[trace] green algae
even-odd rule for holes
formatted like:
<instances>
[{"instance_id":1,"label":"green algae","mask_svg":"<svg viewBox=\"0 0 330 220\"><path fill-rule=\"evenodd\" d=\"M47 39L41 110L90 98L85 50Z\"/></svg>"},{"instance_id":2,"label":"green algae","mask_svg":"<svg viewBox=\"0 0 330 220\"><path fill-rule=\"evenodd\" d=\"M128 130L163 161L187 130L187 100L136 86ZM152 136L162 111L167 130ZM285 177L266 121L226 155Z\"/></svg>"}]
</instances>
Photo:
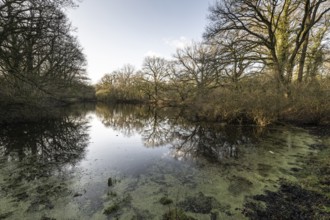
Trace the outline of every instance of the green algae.
<instances>
[{"instance_id":1,"label":"green algae","mask_svg":"<svg viewBox=\"0 0 330 220\"><path fill-rule=\"evenodd\" d=\"M148 169L148 171L138 179L126 177L122 179L121 183L114 187L118 195L130 192L132 197L131 208L123 208L126 214L122 214L123 219L138 216L138 210L144 210L148 209L148 216L158 216L165 209L160 205L156 205L159 200L159 194L167 194L166 198L173 198L173 206L175 207L179 204L183 204L192 197L191 201L196 200L196 196L203 192L206 198L212 197L213 203L219 205L214 205L202 213L197 213L188 208L183 209L190 216L199 219L209 219L212 213L218 213L217 216L222 219L231 219L244 218L241 212L244 199L246 195L261 193L265 188L275 190L279 185L277 180L286 175L280 172L281 169L289 170L296 165L295 157L290 157L297 152L307 153L309 151L294 141L295 139L301 141L305 134L300 134L298 131L299 136L293 138L290 151L290 155L283 158L281 147L277 146L272 147L267 145L267 142L259 143L261 148L266 148L266 150L259 149L254 146L253 149L259 151L268 159L259 159L257 154L250 151L252 147L248 148L243 163L237 164L237 161L229 159L224 164L217 164L211 163L207 160L200 160L197 167L179 163L177 164L170 164L165 161L160 161ZM311 137L306 137L305 142L312 142ZM296 178L290 175L290 179ZM268 151L277 152L273 154ZM276 158L281 157L282 161ZM259 173L262 167L262 174ZM147 208L152 206L152 210ZM286 140L286 134L283 138ZM200 167L206 167L202 170ZM271 138L276 135L272 134ZM204 203L209 204L205 200ZM287 158L287 161L282 159Z\"/></svg>"},{"instance_id":2,"label":"green algae","mask_svg":"<svg viewBox=\"0 0 330 220\"><path fill-rule=\"evenodd\" d=\"M248 196L259 195L265 191L274 192L282 185L278 180L284 178L295 183L301 180L305 161L301 160L311 153L317 152L320 144L313 135L308 134L305 130L288 127L273 128L255 139L242 128L238 128L237 134L233 134L235 129L231 128L230 132L221 130L227 127L222 125L220 130L214 125L167 125L169 116L160 129L159 137L161 140L153 143L165 142L164 148L168 149L159 158L155 155L156 159L137 175L129 173L124 169L113 166L106 169L85 170L79 166L79 161L83 159L84 151L76 151L72 148L57 152L57 157L64 156L57 163L52 154L49 163L37 157L30 161L25 157L23 161L15 160L9 161L7 156L1 157L0 181L1 185L0 214L9 218L24 219L39 219L43 218L66 219L105 219L113 217L119 219L170 219L178 215L183 218L194 219L244 219L244 203ZM302 182L310 186L326 188L328 177L312 177L308 173ZM320 173L328 172L326 158L324 156ZM318 164L320 160L314 160L310 164ZM89 159L90 166L97 162ZM146 122L141 119L139 126ZM157 151L156 146L149 151ZM253 131L253 127L246 130ZM316 165L315 172L319 172ZM139 131L144 132L144 128Z\"/></svg>"},{"instance_id":3,"label":"green algae","mask_svg":"<svg viewBox=\"0 0 330 220\"><path fill-rule=\"evenodd\" d=\"M188 198L192 198L201 191L207 193L207 195L215 195L214 200L219 201L226 201L225 205L219 205L207 210L209 213L200 213L191 216L201 219L208 219L211 211L218 211L220 216L230 219L243 218L239 210L243 208L237 204L242 204L246 195L261 192L266 188L275 190L278 185L277 180L285 175L280 172L280 169L288 169L293 166L291 164L296 158L287 155L287 161L283 160L283 156L280 152L284 150L277 146L266 150L266 160L256 159L254 154L246 154L247 164L242 163L237 166L235 160L227 161L227 165L223 166L216 164L211 164L207 161L201 162L207 169L199 170L195 167L180 167L175 169L167 164L161 162L157 165L149 169L149 174L140 178L142 183L137 183L132 193L133 199L132 204L142 208L143 207L153 206L156 215L163 208L159 208L153 203L158 200L155 197L160 193L166 193L169 198L176 198L175 202L179 204ZM295 156L295 152L307 152L309 151L294 141L300 142L305 136L298 132L299 136L293 138L291 145L290 154ZM267 166L267 169L262 171L262 175L259 174L261 161L263 161L264 167ZM136 201L135 198L140 198L143 194L144 201ZM306 137L305 142L312 142L311 137ZM189 176L189 181L185 180L182 176ZM275 155L269 152L270 150L277 151ZM280 162L276 157L282 157ZM294 176L290 176L289 179L294 179ZM188 213L192 210L186 209ZM191 175L184 174L189 172ZM254 169L259 171L255 173ZM284 138L286 141L286 134Z\"/></svg>"},{"instance_id":4,"label":"green algae","mask_svg":"<svg viewBox=\"0 0 330 220\"><path fill-rule=\"evenodd\" d=\"M289 172L297 178L297 181L291 181L287 179L281 179L279 189L275 191L266 191L265 193L252 196L245 201L243 212L246 216L252 219L328 219L330 218L330 166L329 158L330 156L330 138L320 135L315 141L315 143L309 145L309 147L312 151L305 157L299 157L298 161L301 167L298 167L291 168Z\"/></svg>"}]
</instances>

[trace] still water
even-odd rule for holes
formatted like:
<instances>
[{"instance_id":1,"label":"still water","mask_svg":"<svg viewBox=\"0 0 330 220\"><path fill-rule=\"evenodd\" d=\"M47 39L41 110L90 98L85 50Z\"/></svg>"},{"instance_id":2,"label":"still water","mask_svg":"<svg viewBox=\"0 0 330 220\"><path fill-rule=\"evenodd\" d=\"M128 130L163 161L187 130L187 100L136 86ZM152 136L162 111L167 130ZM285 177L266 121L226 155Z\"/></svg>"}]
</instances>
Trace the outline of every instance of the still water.
<instances>
[{"instance_id":1,"label":"still water","mask_svg":"<svg viewBox=\"0 0 330 220\"><path fill-rule=\"evenodd\" d=\"M291 127L276 127L263 130L257 127L230 126L219 123L194 123L186 121L179 109L164 108L156 109L140 106L114 106L98 105L94 107L81 107L64 111L55 119L31 123L2 126L0 130L0 219L154 219L167 219L162 216L169 212L181 212L195 219L245 219L242 213L244 201L250 196L261 193L265 190L276 190L280 178L296 181L291 169L300 167L297 158L310 153L310 145L317 143L317 139L302 129Z\"/></svg>"}]
</instances>

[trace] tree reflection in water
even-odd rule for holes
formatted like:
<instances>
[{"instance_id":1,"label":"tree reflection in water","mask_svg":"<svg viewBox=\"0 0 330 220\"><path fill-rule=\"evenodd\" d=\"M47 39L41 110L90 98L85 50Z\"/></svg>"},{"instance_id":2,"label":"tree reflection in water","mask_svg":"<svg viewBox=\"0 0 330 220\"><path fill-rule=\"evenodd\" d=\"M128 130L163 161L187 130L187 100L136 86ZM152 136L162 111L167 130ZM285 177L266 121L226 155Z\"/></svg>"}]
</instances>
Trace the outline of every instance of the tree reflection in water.
<instances>
[{"instance_id":1,"label":"tree reflection in water","mask_svg":"<svg viewBox=\"0 0 330 220\"><path fill-rule=\"evenodd\" d=\"M299 132L295 134L290 128L276 127L263 130L259 127L247 126L232 126L221 123L192 122L184 118L180 108L157 108L138 106L104 106L97 106L97 115L108 129L109 139L104 139L112 142L114 135L119 136L110 147L101 149L111 149L111 156L116 153L122 162L112 161L112 165L106 167L114 167L123 173L122 182L112 188L119 195L125 196L129 194L132 199L129 205L123 205L123 212L118 211L118 216L128 212L133 215L139 213L136 211L146 210L148 214L156 216L162 211L158 201L163 197L174 201L190 214L196 210L196 200L202 200L201 204L209 203L207 210L220 210L221 216L225 219L231 216L235 219L241 219L243 216L240 209L245 197L265 189L274 189L278 179L290 175L290 169L296 165L294 157L299 153L306 152L306 144L301 144L303 139L307 144L312 141L304 134ZM210 219L209 215L204 218L199 214L207 214L202 207L199 213L193 215L197 219ZM124 144L126 136L135 136L129 140L129 144ZM219 202L217 207L212 207L211 200ZM113 207L113 202L109 202L107 207ZM142 219L152 219L150 216ZM151 150L145 148L158 148ZM122 219L134 219L126 217ZM112 201L117 200L111 197Z\"/></svg>"},{"instance_id":2,"label":"tree reflection in water","mask_svg":"<svg viewBox=\"0 0 330 220\"><path fill-rule=\"evenodd\" d=\"M227 158L238 158L240 155L240 148L245 147L249 144L256 138L256 134L262 134L261 130L256 131L250 127L234 126L225 126L218 124L196 123L190 122L181 117L181 110L176 108L156 108L137 106L107 106L103 105L97 107L98 116L100 117L103 124L128 136L139 133L142 137L145 147L155 147L170 146L172 149L172 156L178 159L185 159L192 158L197 159L201 157L214 161L221 161Z\"/></svg>"},{"instance_id":3,"label":"tree reflection in water","mask_svg":"<svg viewBox=\"0 0 330 220\"><path fill-rule=\"evenodd\" d=\"M69 163L74 165L76 163L83 157L84 150L88 143L88 135L86 131L88 123L80 118L65 117L65 118L54 120L46 120L42 122L16 125L3 127L0 132L0 143L2 151L1 157L5 156L9 160L16 160L21 161L29 157L33 157L36 161L52 163Z\"/></svg>"},{"instance_id":4,"label":"tree reflection in water","mask_svg":"<svg viewBox=\"0 0 330 220\"><path fill-rule=\"evenodd\" d=\"M205 124L194 124L189 130L185 129L178 130L173 134L175 138L173 142L174 157L180 159L189 158L187 157L197 158L202 157L212 161L218 161L220 162L228 158L234 158L238 159L240 155L241 149L246 147L255 139L253 131L250 129L245 129L244 127L236 126L225 126Z\"/></svg>"},{"instance_id":5,"label":"tree reflection in water","mask_svg":"<svg viewBox=\"0 0 330 220\"><path fill-rule=\"evenodd\" d=\"M135 133L140 133L144 126L148 122L149 114L145 106L133 105L108 105L98 104L96 107L96 114L100 119L103 124L107 127L112 127L113 129L122 133L128 137L132 136Z\"/></svg>"},{"instance_id":6,"label":"tree reflection in water","mask_svg":"<svg viewBox=\"0 0 330 220\"><path fill-rule=\"evenodd\" d=\"M304 147L308 143L312 143L309 137L302 136L300 131L296 134L285 128L265 133L253 127L231 126L218 123L204 123L192 122L185 119L180 108L153 108L146 106L114 106L98 105L95 112L82 116L78 110L58 119L41 121L36 123L3 126L0 130L0 201L0 217L5 216L14 219L103 219L115 217L115 215L104 216L103 212L117 204L121 207L116 214L124 219L132 219L147 210L145 219L151 219L164 211L164 207L158 202L164 195L183 204L188 200L208 199L211 195L224 205L217 210L227 207L224 212L235 213L240 217L237 204L243 204L243 196L263 190L265 185L273 187L278 178L287 175L291 167L298 164L291 164L298 152L307 152Z\"/></svg>"},{"instance_id":7,"label":"tree reflection in water","mask_svg":"<svg viewBox=\"0 0 330 220\"><path fill-rule=\"evenodd\" d=\"M80 117L66 116L66 117L41 121L40 122L2 126L0 133L0 163L2 167L0 175L1 189L0 193L9 198L14 198L16 202L27 202L28 211L40 211L46 209L52 209L54 206L53 202L58 198L63 198L71 194L69 187L66 181L72 179L71 171L75 166L85 155L85 148L88 146L89 136L87 132L88 127L86 117Z\"/></svg>"}]
</instances>

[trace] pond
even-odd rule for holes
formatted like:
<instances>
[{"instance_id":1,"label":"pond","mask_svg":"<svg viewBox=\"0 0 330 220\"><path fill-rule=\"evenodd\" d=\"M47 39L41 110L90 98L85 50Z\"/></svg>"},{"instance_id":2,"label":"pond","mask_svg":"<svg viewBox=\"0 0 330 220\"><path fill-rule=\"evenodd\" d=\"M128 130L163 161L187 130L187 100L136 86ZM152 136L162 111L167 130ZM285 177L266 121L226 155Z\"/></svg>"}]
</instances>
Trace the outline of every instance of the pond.
<instances>
[{"instance_id":1,"label":"pond","mask_svg":"<svg viewBox=\"0 0 330 220\"><path fill-rule=\"evenodd\" d=\"M301 128L285 126L263 129L251 126L230 126L223 123L200 123L185 121L182 110L173 108L162 108L156 109L144 106L116 106L99 105L80 107L63 111L58 117L33 123L24 123L2 126L0 132L0 219L168 219L176 215L184 219L244 219L243 206L245 199L249 196L262 193L266 190L274 191L278 188L278 180L282 178L297 182L294 171L302 165L298 159L314 150L308 146L318 143L318 139Z\"/></svg>"}]
</instances>

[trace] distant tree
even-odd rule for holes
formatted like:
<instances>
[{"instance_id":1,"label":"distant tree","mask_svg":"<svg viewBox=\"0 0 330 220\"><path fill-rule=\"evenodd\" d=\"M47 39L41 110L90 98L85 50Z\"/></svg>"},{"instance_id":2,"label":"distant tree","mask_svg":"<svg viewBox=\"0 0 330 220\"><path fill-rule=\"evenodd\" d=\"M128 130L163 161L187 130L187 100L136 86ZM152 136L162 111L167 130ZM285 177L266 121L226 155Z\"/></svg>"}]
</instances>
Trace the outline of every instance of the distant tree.
<instances>
[{"instance_id":1,"label":"distant tree","mask_svg":"<svg viewBox=\"0 0 330 220\"><path fill-rule=\"evenodd\" d=\"M188 75L182 74L183 68L177 60L176 60L169 62L168 68L169 72L169 80L167 94L169 98L174 100L178 100L182 102L187 100L193 94L195 90L194 86L191 82L190 84L190 79Z\"/></svg>"},{"instance_id":2,"label":"distant tree","mask_svg":"<svg viewBox=\"0 0 330 220\"><path fill-rule=\"evenodd\" d=\"M142 70L143 75L145 80L149 83L150 83L153 90L152 98L157 101L160 99L160 94L162 87L162 85L168 77L169 76L168 61L163 58L157 57L146 57L144 60Z\"/></svg>"},{"instance_id":3,"label":"distant tree","mask_svg":"<svg viewBox=\"0 0 330 220\"><path fill-rule=\"evenodd\" d=\"M178 74L179 79L184 80L186 83L191 84L196 87L196 91L198 95L203 95L209 89L217 87L220 72L217 65L214 64L217 53L216 48L204 44L198 43L194 43L194 44L183 49L177 50L175 57L177 61L181 66L181 68Z\"/></svg>"},{"instance_id":4,"label":"distant tree","mask_svg":"<svg viewBox=\"0 0 330 220\"><path fill-rule=\"evenodd\" d=\"M142 89L141 90L142 79L141 75L135 71L135 67L129 64L125 64L121 69L116 70L109 74L105 74L100 81L96 86L97 93L100 99L107 99L110 101L117 101L121 102L136 101L138 100L141 101L144 99L144 95ZM106 96L102 98L102 96Z\"/></svg>"}]
</instances>

